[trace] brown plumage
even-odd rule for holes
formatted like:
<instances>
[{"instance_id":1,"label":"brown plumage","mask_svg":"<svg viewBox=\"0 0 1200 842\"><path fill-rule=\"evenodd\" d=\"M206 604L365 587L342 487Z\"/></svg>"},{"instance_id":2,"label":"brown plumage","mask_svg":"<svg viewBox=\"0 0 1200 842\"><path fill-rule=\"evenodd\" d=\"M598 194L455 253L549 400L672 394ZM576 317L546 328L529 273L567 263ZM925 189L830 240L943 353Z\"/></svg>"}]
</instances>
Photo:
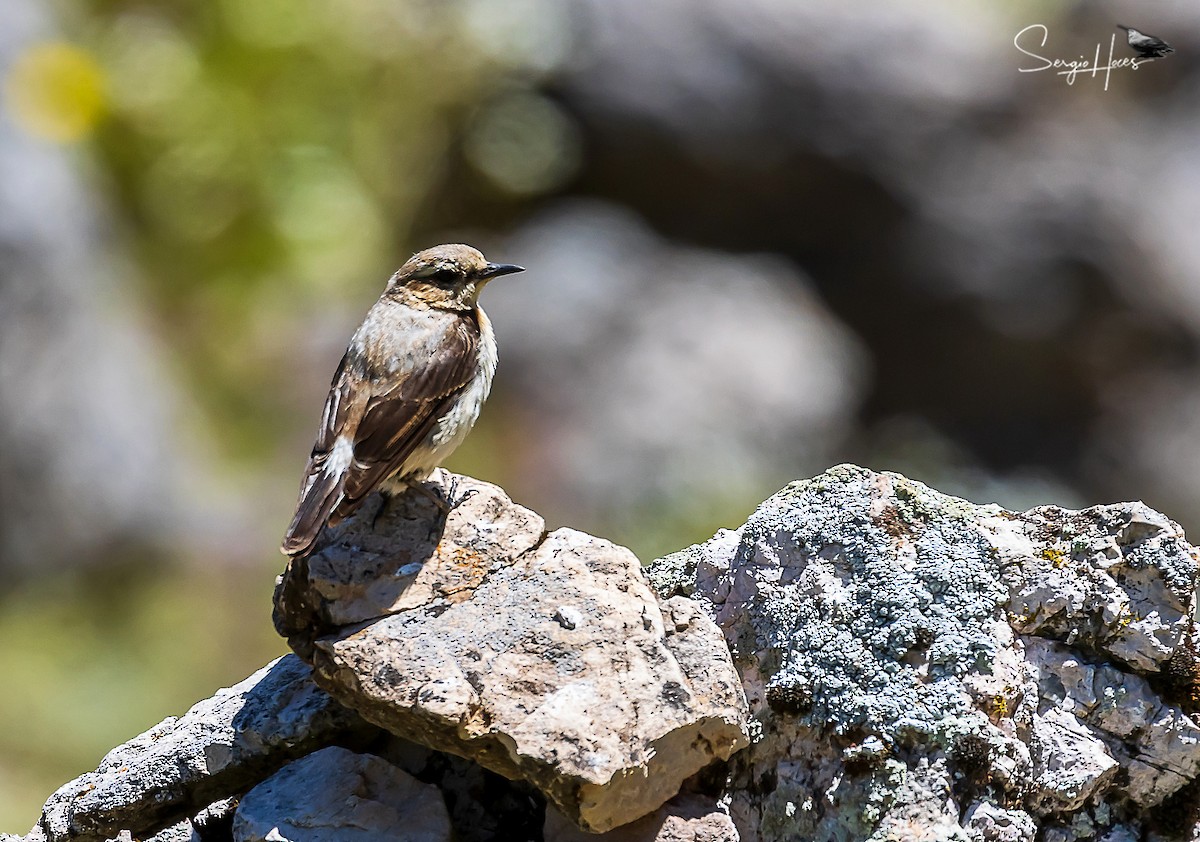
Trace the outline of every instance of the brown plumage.
<instances>
[{"instance_id":1,"label":"brown plumage","mask_svg":"<svg viewBox=\"0 0 1200 842\"><path fill-rule=\"evenodd\" d=\"M280 549L291 557L310 553L325 525L335 525L355 511L367 496L377 490L397 492L423 479L466 438L489 391L496 364L495 342L488 319L476 302L480 290L493 277L523 270L520 266L488 263L481 253L467 245L451 244L416 253L394 276L355 334L334 375L293 518Z\"/></svg>"}]
</instances>

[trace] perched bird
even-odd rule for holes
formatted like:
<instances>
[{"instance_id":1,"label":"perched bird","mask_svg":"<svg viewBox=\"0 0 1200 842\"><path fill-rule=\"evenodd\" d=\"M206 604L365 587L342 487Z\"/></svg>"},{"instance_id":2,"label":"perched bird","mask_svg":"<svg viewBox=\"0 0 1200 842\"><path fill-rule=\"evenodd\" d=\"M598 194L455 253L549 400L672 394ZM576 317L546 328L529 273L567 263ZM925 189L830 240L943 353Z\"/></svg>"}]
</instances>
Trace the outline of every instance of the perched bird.
<instances>
[{"instance_id":1,"label":"perched bird","mask_svg":"<svg viewBox=\"0 0 1200 842\"><path fill-rule=\"evenodd\" d=\"M1175 51L1171 46L1161 39L1155 36L1143 33L1136 29L1118 24L1116 28L1125 30L1127 34L1127 44L1143 58L1160 58Z\"/></svg>"},{"instance_id":2,"label":"perched bird","mask_svg":"<svg viewBox=\"0 0 1200 842\"><path fill-rule=\"evenodd\" d=\"M482 288L493 277L523 271L519 265L489 263L478 250L463 244L448 244L417 253L397 271L354 335L333 377L318 433L305 473L295 514L282 543L281 552L294 557L309 554L324 527L344 520L376 489L395 494L422 480L462 442L474 424L489 392L497 361L497 350L492 327L476 300Z\"/></svg>"}]
</instances>

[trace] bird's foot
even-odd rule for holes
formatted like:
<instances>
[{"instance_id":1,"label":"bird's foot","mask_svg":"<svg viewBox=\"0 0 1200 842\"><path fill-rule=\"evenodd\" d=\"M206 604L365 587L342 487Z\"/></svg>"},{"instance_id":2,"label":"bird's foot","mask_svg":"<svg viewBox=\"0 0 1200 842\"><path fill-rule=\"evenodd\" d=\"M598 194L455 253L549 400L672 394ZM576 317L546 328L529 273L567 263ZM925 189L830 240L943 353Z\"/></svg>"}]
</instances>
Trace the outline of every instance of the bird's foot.
<instances>
[{"instance_id":1,"label":"bird's foot","mask_svg":"<svg viewBox=\"0 0 1200 842\"><path fill-rule=\"evenodd\" d=\"M414 482L409 487L424 496L436 505L443 515L448 515L452 509L460 505L477 493L477 489L467 489L460 494L458 488L458 481L456 477L451 477L449 481L449 487L445 489L434 483Z\"/></svg>"},{"instance_id":2,"label":"bird's foot","mask_svg":"<svg viewBox=\"0 0 1200 842\"><path fill-rule=\"evenodd\" d=\"M460 496L458 489L458 476L451 475L449 483L449 488L446 493L447 501L451 508L458 507L479 492L477 488L466 489Z\"/></svg>"}]
</instances>

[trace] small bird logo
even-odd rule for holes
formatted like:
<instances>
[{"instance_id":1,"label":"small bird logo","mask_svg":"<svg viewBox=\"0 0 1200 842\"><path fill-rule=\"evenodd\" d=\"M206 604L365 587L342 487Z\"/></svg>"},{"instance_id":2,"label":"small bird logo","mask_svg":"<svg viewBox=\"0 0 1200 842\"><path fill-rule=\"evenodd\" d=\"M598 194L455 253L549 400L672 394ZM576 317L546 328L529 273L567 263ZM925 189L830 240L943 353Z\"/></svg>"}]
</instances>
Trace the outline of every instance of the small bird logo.
<instances>
[{"instance_id":1,"label":"small bird logo","mask_svg":"<svg viewBox=\"0 0 1200 842\"><path fill-rule=\"evenodd\" d=\"M1174 52L1173 48L1163 40L1155 36L1144 33L1131 27L1117 24L1116 28L1126 31L1128 45L1142 58L1161 58Z\"/></svg>"},{"instance_id":2,"label":"small bird logo","mask_svg":"<svg viewBox=\"0 0 1200 842\"><path fill-rule=\"evenodd\" d=\"M484 285L497 276L524 271L519 265L489 263L479 251L464 244L448 244L417 253L398 270L353 337L335 373L302 484L296 511L280 548L285 555L297 557L310 554L325 525L335 525L355 511L372 491L399 493L422 480L461 443L472 428L489 393L498 357L492 326L476 300Z\"/></svg>"}]
</instances>

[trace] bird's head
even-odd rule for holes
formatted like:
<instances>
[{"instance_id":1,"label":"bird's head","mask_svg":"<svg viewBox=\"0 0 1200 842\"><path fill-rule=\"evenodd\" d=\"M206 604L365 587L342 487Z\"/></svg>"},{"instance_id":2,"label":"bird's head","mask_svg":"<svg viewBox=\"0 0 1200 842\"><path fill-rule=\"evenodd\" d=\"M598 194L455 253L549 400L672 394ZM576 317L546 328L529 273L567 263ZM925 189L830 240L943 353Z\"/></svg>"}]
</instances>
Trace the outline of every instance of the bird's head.
<instances>
[{"instance_id":1,"label":"bird's head","mask_svg":"<svg viewBox=\"0 0 1200 842\"><path fill-rule=\"evenodd\" d=\"M395 273L388 285L388 293L416 299L429 306L447 309L469 309L473 307L483 286L494 277L524 271L523 267L510 264L491 263L475 248L462 244L446 244L427 249L414 255Z\"/></svg>"}]
</instances>

